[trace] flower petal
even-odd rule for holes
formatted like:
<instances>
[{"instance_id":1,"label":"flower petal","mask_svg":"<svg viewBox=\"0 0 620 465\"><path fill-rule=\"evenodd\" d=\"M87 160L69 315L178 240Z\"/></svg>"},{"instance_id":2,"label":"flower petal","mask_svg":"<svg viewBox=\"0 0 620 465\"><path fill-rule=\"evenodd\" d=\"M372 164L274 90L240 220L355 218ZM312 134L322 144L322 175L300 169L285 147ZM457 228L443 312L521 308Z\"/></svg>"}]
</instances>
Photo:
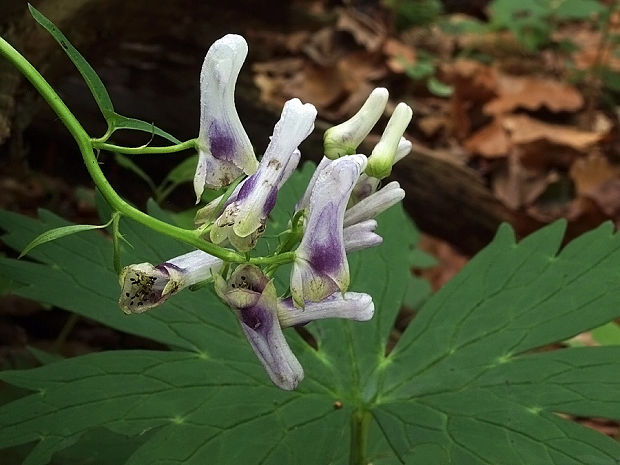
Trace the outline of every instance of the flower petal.
<instances>
[{"instance_id":1,"label":"flower petal","mask_svg":"<svg viewBox=\"0 0 620 465\"><path fill-rule=\"evenodd\" d=\"M206 56L202 67L200 80L201 90L201 108L200 131L198 140L199 150L199 160L194 180L194 186L198 202L205 186L219 188L228 185L242 173L251 174L255 172L258 164L251 144L238 116L234 102L234 89L239 72L247 54L247 44L241 35L228 34L217 41L211 46Z\"/></svg>"},{"instance_id":2,"label":"flower petal","mask_svg":"<svg viewBox=\"0 0 620 465\"><path fill-rule=\"evenodd\" d=\"M292 99L285 103L281 118L276 125L269 145L256 173L248 178L238 192L234 201L228 205L215 223L210 233L211 240L215 243L220 243L227 239L240 251L247 251L251 250L264 230L267 217L275 205L278 189L283 184L282 180L285 175L289 176L298 163L300 154L297 147L313 129L317 110L311 104L302 104L299 99Z\"/></svg>"},{"instance_id":3,"label":"flower petal","mask_svg":"<svg viewBox=\"0 0 620 465\"><path fill-rule=\"evenodd\" d=\"M123 269L119 276L119 281L121 288L121 292L119 300L119 305L123 312L127 314L136 313L141 313L164 302L172 293L165 294L164 290L170 281L170 276L168 270L162 267L156 267L149 263L142 263L128 266Z\"/></svg>"},{"instance_id":4,"label":"flower petal","mask_svg":"<svg viewBox=\"0 0 620 465\"><path fill-rule=\"evenodd\" d=\"M273 383L282 389L287 390L295 389L304 376L303 368L291 350L282 332L277 314L277 297L274 285L271 281L265 289L256 305L242 309L236 309L242 329L255 353L263 365L269 377Z\"/></svg>"},{"instance_id":5,"label":"flower petal","mask_svg":"<svg viewBox=\"0 0 620 465\"><path fill-rule=\"evenodd\" d=\"M194 221L196 226L200 226L215 219L218 215L222 213L225 208L237 199L239 192L245 183L250 178L246 178L240 183L236 187L228 199L221 206L220 203L223 197L223 194L210 202L202 208L198 210ZM299 162L301 155L300 151L297 148L293 153L285 167L277 185L277 189L280 190L286 181L288 180L295 170Z\"/></svg>"},{"instance_id":6,"label":"flower petal","mask_svg":"<svg viewBox=\"0 0 620 465\"><path fill-rule=\"evenodd\" d=\"M405 192L396 180L388 184L378 191L362 200L346 211L344 218L344 226L346 227L374 218L381 213L404 198Z\"/></svg>"},{"instance_id":7,"label":"flower petal","mask_svg":"<svg viewBox=\"0 0 620 465\"><path fill-rule=\"evenodd\" d=\"M359 321L366 321L371 319L374 313L374 305L371 296L363 293L349 292L342 294L338 292L331 295L319 302L308 302L303 309L298 308L293 304L292 299L286 299L280 302L278 309L278 317L282 328L305 324L313 320L331 318L341 318Z\"/></svg>"},{"instance_id":8,"label":"flower petal","mask_svg":"<svg viewBox=\"0 0 620 465\"><path fill-rule=\"evenodd\" d=\"M319 175L313 187L310 199L308 216L303 238L296 252L296 256L291 276L291 293L296 304L302 307L306 301L320 301L338 289L344 293L349 284L349 272L343 240L343 218L348 200L355 183L366 164L366 158L362 155L355 155L341 158L329 164Z\"/></svg>"},{"instance_id":9,"label":"flower petal","mask_svg":"<svg viewBox=\"0 0 620 465\"><path fill-rule=\"evenodd\" d=\"M255 353L263 365L273 383L285 390L293 390L303 378L303 369L289 347L282 332L278 318L278 299L275 286L260 269L252 265L239 265L226 282L220 275L216 279L215 288L217 293L232 309L239 319L242 329Z\"/></svg>"},{"instance_id":10,"label":"flower petal","mask_svg":"<svg viewBox=\"0 0 620 465\"><path fill-rule=\"evenodd\" d=\"M323 170L333 162L328 157L323 157L316 168L306 188L305 192L303 196L297 203L295 207L295 211L298 211L308 207L310 202L310 198L316 182Z\"/></svg>"},{"instance_id":11,"label":"flower petal","mask_svg":"<svg viewBox=\"0 0 620 465\"><path fill-rule=\"evenodd\" d=\"M355 204L377 191L380 182L379 178L371 177L364 173L363 172L360 176L351 196L351 200L350 205ZM411 151L412 143L403 137L401 137L394 160L394 164L395 164L406 156Z\"/></svg>"},{"instance_id":12,"label":"flower petal","mask_svg":"<svg viewBox=\"0 0 620 465\"><path fill-rule=\"evenodd\" d=\"M377 226L377 222L371 219L344 228L343 233L345 248L347 254L360 250L380 245L383 241L382 237L374 232Z\"/></svg>"}]
</instances>

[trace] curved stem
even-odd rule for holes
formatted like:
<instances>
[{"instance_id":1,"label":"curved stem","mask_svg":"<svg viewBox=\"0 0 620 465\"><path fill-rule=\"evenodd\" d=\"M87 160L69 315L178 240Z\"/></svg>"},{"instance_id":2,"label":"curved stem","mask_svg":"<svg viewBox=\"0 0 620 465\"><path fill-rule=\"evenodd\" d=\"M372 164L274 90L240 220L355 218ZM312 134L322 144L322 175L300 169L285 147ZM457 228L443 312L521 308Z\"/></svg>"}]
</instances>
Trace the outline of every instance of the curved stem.
<instances>
[{"instance_id":1,"label":"curved stem","mask_svg":"<svg viewBox=\"0 0 620 465\"><path fill-rule=\"evenodd\" d=\"M189 230L172 225L152 217L132 206L119 196L109 183L101 169L93 150L93 141L75 117L54 90L34 67L15 49L5 40L0 37L0 53L22 73L42 96L65 125L77 143L88 171L93 180L110 206L123 215L141 223L149 228L177 239L223 260L236 263L242 263L247 262L246 257L230 249L223 248L202 240L194 230ZM259 257L252 259L254 263L267 264L280 262L293 259L290 257L277 256L273 257ZM191 139L183 144L195 144Z\"/></svg>"},{"instance_id":2,"label":"curved stem","mask_svg":"<svg viewBox=\"0 0 620 465\"><path fill-rule=\"evenodd\" d=\"M179 144L169 146L157 147L150 147L146 146L140 147L129 147L119 146L102 142L98 139L90 139L93 148L113 152L132 155L145 154L162 154L173 153L189 149L197 149L197 139L192 139Z\"/></svg>"}]
</instances>

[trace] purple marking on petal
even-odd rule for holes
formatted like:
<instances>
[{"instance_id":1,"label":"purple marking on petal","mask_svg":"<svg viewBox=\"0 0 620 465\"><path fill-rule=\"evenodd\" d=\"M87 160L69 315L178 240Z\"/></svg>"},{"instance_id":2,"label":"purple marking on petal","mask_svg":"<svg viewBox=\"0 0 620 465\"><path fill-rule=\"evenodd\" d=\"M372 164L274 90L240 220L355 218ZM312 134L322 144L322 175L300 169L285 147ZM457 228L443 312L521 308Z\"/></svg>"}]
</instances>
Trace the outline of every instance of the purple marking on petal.
<instances>
[{"instance_id":1,"label":"purple marking on petal","mask_svg":"<svg viewBox=\"0 0 620 465\"><path fill-rule=\"evenodd\" d=\"M337 227L338 225L336 215L338 209L336 204L331 202L323 209L316 222L324 229L326 234L321 234L320 240L311 240L309 263L310 262L315 271L325 273L337 270L342 264L342 259L340 247L341 239L338 235Z\"/></svg>"},{"instance_id":2,"label":"purple marking on petal","mask_svg":"<svg viewBox=\"0 0 620 465\"><path fill-rule=\"evenodd\" d=\"M221 127L216 121L213 121L209 129L209 136L208 136L210 147L210 151L215 159L227 161L232 161L234 157L235 142L231 134L227 131L225 127Z\"/></svg>"},{"instance_id":3,"label":"purple marking on petal","mask_svg":"<svg viewBox=\"0 0 620 465\"><path fill-rule=\"evenodd\" d=\"M237 201L241 201L248 197L254 189L256 183L257 177L256 173L247 178L238 193L236 199Z\"/></svg>"},{"instance_id":4,"label":"purple marking on petal","mask_svg":"<svg viewBox=\"0 0 620 465\"><path fill-rule=\"evenodd\" d=\"M156 266L155 268L156 268L165 273L169 276L169 272L167 268L170 268L175 270L179 272L183 272L185 270L184 269L174 264L167 262L164 263Z\"/></svg>"},{"instance_id":5,"label":"purple marking on petal","mask_svg":"<svg viewBox=\"0 0 620 465\"><path fill-rule=\"evenodd\" d=\"M262 211L263 215L267 216L271 211L274 207L276 203L278 190L274 185L270 191L268 196L263 207Z\"/></svg>"},{"instance_id":6,"label":"purple marking on petal","mask_svg":"<svg viewBox=\"0 0 620 465\"><path fill-rule=\"evenodd\" d=\"M257 305L243 309L239 309L241 321L252 330L265 336L270 330L272 325L271 316L269 310Z\"/></svg>"},{"instance_id":7,"label":"purple marking on petal","mask_svg":"<svg viewBox=\"0 0 620 465\"><path fill-rule=\"evenodd\" d=\"M163 263L165 264L160 264L156 266L155 267L155 268L163 273L168 277L169 277L169 272L167 268L165 267L170 264ZM170 267L176 268L178 268L173 265Z\"/></svg>"}]
</instances>

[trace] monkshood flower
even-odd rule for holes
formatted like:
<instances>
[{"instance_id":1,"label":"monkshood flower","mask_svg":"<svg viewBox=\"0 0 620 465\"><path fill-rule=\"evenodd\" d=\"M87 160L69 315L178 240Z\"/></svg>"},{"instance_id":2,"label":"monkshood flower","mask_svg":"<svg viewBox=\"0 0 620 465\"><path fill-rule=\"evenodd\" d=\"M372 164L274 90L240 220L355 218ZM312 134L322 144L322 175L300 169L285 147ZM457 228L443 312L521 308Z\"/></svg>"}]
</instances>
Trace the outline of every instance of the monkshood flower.
<instances>
[{"instance_id":1,"label":"monkshood flower","mask_svg":"<svg viewBox=\"0 0 620 465\"><path fill-rule=\"evenodd\" d=\"M370 132L383 113L388 100L388 91L384 88L375 88L358 112L348 120L336 126L329 128L324 135L324 152L326 157L330 159L335 159L345 155L351 155L356 153L358 147Z\"/></svg>"},{"instance_id":2,"label":"monkshood flower","mask_svg":"<svg viewBox=\"0 0 620 465\"><path fill-rule=\"evenodd\" d=\"M296 306L304 307L306 301L318 302L337 291L345 292L349 284L349 270L344 243L343 232L344 215L351 192L356 182L368 162L364 155L353 155L340 158L328 164L318 175L311 189L304 235L295 253L290 285L292 298Z\"/></svg>"},{"instance_id":3,"label":"monkshood flower","mask_svg":"<svg viewBox=\"0 0 620 465\"><path fill-rule=\"evenodd\" d=\"M344 318L361 321L370 320L374 312L374 305L370 296L359 293L334 294L317 303L308 304L304 310L296 309L290 298L282 300L278 299L274 283L258 268L251 265L239 265L227 281L221 276L215 277L215 289L219 296L228 304L238 317L242 330L273 383L282 389L289 390L295 389L304 376L303 369L288 345L282 331L286 327L305 324L313 320L327 318Z\"/></svg>"},{"instance_id":4,"label":"monkshood flower","mask_svg":"<svg viewBox=\"0 0 620 465\"><path fill-rule=\"evenodd\" d=\"M402 101L396 107L388 122L386 127L379 142L374 148L369 158L365 173L369 176L382 179L390 175L397 151L400 140L404 132L412 118L412 109Z\"/></svg>"},{"instance_id":5,"label":"monkshood flower","mask_svg":"<svg viewBox=\"0 0 620 465\"><path fill-rule=\"evenodd\" d=\"M240 190L249 178L246 178L238 184L226 201L222 202L224 194L219 196L197 211L194 222L196 226L200 226L213 220L222 213L225 208L236 200ZM299 162L301 155L299 150L295 150L283 170L282 176L281 176L277 185L277 190L279 191L295 170Z\"/></svg>"},{"instance_id":6,"label":"monkshood flower","mask_svg":"<svg viewBox=\"0 0 620 465\"><path fill-rule=\"evenodd\" d=\"M260 269L250 265L241 265L233 273L227 282L220 276L216 277L215 284L215 289L218 294L233 310L241 323L241 327L252 348L263 365L271 381L280 388L286 390L293 390L303 378L304 374L302 367L285 340L278 318L278 298L274 284L264 275Z\"/></svg>"},{"instance_id":7,"label":"monkshood flower","mask_svg":"<svg viewBox=\"0 0 620 465\"><path fill-rule=\"evenodd\" d=\"M285 103L280 120L275 126L273 135L258 168L257 172L248 178L238 192L234 201L229 204L215 222L210 232L210 238L213 243L220 244L227 240L236 248L241 251L251 250L264 230L267 218L275 204L278 190L285 172L290 173L296 166L299 160L297 147L313 130L317 111L312 104L302 104L299 99L292 99Z\"/></svg>"},{"instance_id":8,"label":"monkshood flower","mask_svg":"<svg viewBox=\"0 0 620 465\"><path fill-rule=\"evenodd\" d=\"M200 77L201 105L200 130L198 140L199 158L194 179L194 187L198 204L205 187L217 189L230 184L243 173L252 174L256 171L258 163L254 154L252 145L239 119L234 102L234 91L237 78L248 51L247 42L240 35L228 34L215 42L210 48L203 63Z\"/></svg>"},{"instance_id":9,"label":"monkshood flower","mask_svg":"<svg viewBox=\"0 0 620 465\"><path fill-rule=\"evenodd\" d=\"M209 278L220 269L223 263L221 259L212 256L200 250L196 250L172 259L155 267L149 263L134 264L123 268L119 276L121 291L119 302L120 307L126 314L140 313L159 305L184 288L203 281Z\"/></svg>"}]
</instances>

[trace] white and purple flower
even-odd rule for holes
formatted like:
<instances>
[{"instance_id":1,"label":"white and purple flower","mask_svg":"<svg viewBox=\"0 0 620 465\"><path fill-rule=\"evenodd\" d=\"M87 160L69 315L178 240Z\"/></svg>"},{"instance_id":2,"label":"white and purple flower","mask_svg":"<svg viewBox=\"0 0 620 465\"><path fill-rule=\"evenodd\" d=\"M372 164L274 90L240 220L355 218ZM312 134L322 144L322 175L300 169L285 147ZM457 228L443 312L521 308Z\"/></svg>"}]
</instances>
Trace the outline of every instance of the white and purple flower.
<instances>
[{"instance_id":1,"label":"white and purple flower","mask_svg":"<svg viewBox=\"0 0 620 465\"><path fill-rule=\"evenodd\" d=\"M199 158L194 179L194 188L198 204L205 187L216 189L229 185L242 174L254 174L258 164L250 141L237 114L234 101L234 91L239 72L247 55L248 49L245 39L239 35L229 34L216 41L210 48L203 63L200 79L201 103L200 129L198 140Z\"/></svg>"},{"instance_id":2,"label":"white and purple flower","mask_svg":"<svg viewBox=\"0 0 620 465\"><path fill-rule=\"evenodd\" d=\"M162 304L170 297L185 288L208 279L221 268L223 261L200 250L196 250L172 259L155 267L149 263L143 263L126 266L119 275L119 281L121 288L119 303L120 308L127 314L140 313Z\"/></svg>"},{"instance_id":3,"label":"white and purple flower","mask_svg":"<svg viewBox=\"0 0 620 465\"><path fill-rule=\"evenodd\" d=\"M362 155L353 155L340 158L328 164L318 175L310 190L308 212L304 235L295 253L290 285L293 302L300 307L304 307L306 301L317 302L337 291L345 292L349 284L349 271L343 235L343 227L344 215L351 192L356 182L366 165L367 159Z\"/></svg>"},{"instance_id":4,"label":"white and purple flower","mask_svg":"<svg viewBox=\"0 0 620 465\"><path fill-rule=\"evenodd\" d=\"M299 99L292 99L285 103L280 120L276 125L270 142L255 174L247 178L236 194L234 200L228 203L223 212L216 220L210 232L210 238L213 243L220 244L227 240L240 251L248 251L254 248L258 239L264 230L267 218L275 204L278 190L285 181L284 175L290 175L298 164L300 155L297 147L313 130L317 111L312 104L302 104Z\"/></svg>"},{"instance_id":5,"label":"white and purple flower","mask_svg":"<svg viewBox=\"0 0 620 465\"><path fill-rule=\"evenodd\" d=\"M296 308L291 299L278 299L273 282L257 267L250 265L239 265L227 280L220 276L216 277L215 286L216 292L230 307L238 317L242 330L273 383L282 389L289 390L295 389L304 376L303 368L289 347L282 331L283 328L305 324L316 319L333 318L343 318L360 321L370 320L374 312L374 305L370 296L360 293L334 294L317 303L310 303L302 310Z\"/></svg>"},{"instance_id":6,"label":"white and purple flower","mask_svg":"<svg viewBox=\"0 0 620 465\"><path fill-rule=\"evenodd\" d=\"M118 304L125 313L140 313L158 306L184 288L213 278L216 293L234 312L245 336L274 384L285 390L295 389L304 376L304 370L284 338L283 329L325 318L342 318L363 321L373 318L374 304L369 294L347 292L350 281L347 254L381 244L383 238L376 233L376 216L402 199L405 193L395 181L378 190L380 181L390 173L392 165L411 151L411 143L402 137L413 112L404 102L397 106L370 158L355 152L383 113L388 99L387 89L379 88L373 91L356 115L347 121L326 131L324 138L324 157L312 177L303 196L296 205L294 215L273 254L255 259L214 247L211 252L227 258L227 262L199 250L169 260L156 266L146 262L125 267L120 274L121 294ZM247 44L241 36L227 35L214 43L207 54L201 72L201 121L198 141L199 159L194 179L194 186L198 202L205 188L217 189L229 185L243 174L249 175L236 186L198 211L195 222L199 227L194 237L208 237L213 244L221 246L231 245L241 252L251 251L264 231L268 217L275 205L279 190L297 167L300 159L299 145L314 129L316 108L297 99L287 100L261 162L257 162L250 142L237 114L234 103L235 83L247 53ZM279 265L291 260L290 297L280 298L270 276ZM250 263L265 264L264 270ZM228 266L237 266L231 274Z\"/></svg>"}]
</instances>

